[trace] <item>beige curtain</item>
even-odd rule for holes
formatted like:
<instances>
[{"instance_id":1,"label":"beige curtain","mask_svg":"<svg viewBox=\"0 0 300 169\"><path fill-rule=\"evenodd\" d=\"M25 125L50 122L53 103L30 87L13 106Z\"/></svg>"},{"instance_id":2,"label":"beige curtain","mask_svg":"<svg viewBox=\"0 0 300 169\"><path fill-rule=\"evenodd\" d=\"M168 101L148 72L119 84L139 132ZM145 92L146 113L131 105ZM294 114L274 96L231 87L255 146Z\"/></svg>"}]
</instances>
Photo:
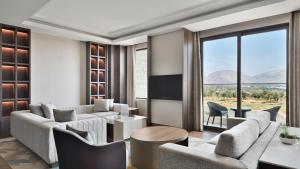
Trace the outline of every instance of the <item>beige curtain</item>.
<instances>
[{"instance_id":1,"label":"beige curtain","mask_svg":"<svg viewBox=\"0 0 300 169\"><path fill-rule=\"evenodd\" d=\"M200 32L195 32L197 33L193 33L193 47L192 70L193 73L192 78L192 83L193 99L193 103L194 123L194 130L198 131L202 131L203 129L203 110L202 93L202 89L203 83L202 85L203 80L202 73L202 58L200 50L201 45L200 44Z\"/></svg>"},{"instance_id":2,"label":"beige curtain","mask_svg":"<svg viewBox=\"0 0 300 169\"><path fill-rule=\"evenodd\" d=\"M135 65L135 57L136 49L134 45L132 46L128 46L127 49L127 92L126 90L127 96L127 104L131 107L136 107L135 89L135 77L134 73Z\"/></svg>"},{"instance_id":3,"label":"beige curtain","mask_svg":"<svg viewBox=\"0 0 300 169\"><path fill-rule=\"evenodd\" d=\"M288 102L289 100L289 113L288 115L289 125L295 127L300 127L300 12L298 11L292 13L292 19L290 25L290 42L288 68L288 73L289 97Z\"/></svg>"}]
</instances>

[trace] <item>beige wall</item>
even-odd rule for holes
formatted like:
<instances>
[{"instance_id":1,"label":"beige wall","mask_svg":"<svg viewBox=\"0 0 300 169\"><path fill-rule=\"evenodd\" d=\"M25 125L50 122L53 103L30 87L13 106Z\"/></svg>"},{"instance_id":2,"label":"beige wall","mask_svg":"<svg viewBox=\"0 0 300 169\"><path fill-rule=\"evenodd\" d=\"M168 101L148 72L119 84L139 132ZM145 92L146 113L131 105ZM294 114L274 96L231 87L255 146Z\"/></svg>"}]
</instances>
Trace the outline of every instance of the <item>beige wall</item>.
<instances>
[{"instance_id":1,"label":"beige wall","mask_svg":"<svg viewBox=\"0 0 300 169\"><path fill-rule=\"evenodd\" d=\"M85 51L85 43L73 40L47 35L46 34L32 33L31 42L31 65L32 63L31 72L31 91L32 103L40 103L38 102L52 103L58 107L79 105L85 103L85 82L86 78L85 63L86 56Z\"/></svg>"},{"instance_id":2,"label":"beige wall","mask_svg":"<svg viewBox=\"0 0 300 169\"><path fill-rule=\"evenodd\" d=\"M177 31L152 37L151 52L152 52L151 61L151 75L160 75L183 74L183 52L184 34L184 30ZM168 125L178 127L182 127L182 101L162 100L152 100L151 105L152 123Z\"/></svg>"}]
</instances>

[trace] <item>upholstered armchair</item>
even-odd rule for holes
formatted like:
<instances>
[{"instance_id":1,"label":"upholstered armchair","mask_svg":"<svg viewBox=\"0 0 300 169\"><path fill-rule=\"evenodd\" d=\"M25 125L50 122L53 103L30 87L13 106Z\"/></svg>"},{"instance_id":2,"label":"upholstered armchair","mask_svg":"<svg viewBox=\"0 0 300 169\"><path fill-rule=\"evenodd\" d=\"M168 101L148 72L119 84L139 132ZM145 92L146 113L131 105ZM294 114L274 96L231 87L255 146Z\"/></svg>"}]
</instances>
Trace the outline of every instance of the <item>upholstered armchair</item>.
<instances>
[{"instance_id":1,"label":"upholstered armchair","mask_svg":"<svg viewBox=\"0 0 300 169\"><path fill-rule=\"evenodd\" d=\"M57 151L59 167L61 169L126 169L126 151L125 142L121 141L122 142L116 142L108 144L100 145L91 145L89 142L73 132L58 128L54 128L53 132Z\"/></svg>"},{"instance_id":2,"label":"upholstered armchair","mask_svg":"<svg viewBox=\"0 0 300 169\"><path fill-rule=\"evenodd\" d=\"M220 127L222 127L222 117L225 115L228 119L228 109L225 107L216 103L212 102L207 102L209 109L209 116L207 122L207 126L209 121L209 120L212 115L213 117L212 125L213 123L214 125L214 122L215 116L219 116L220 118Z\"/></svg>"},{"instance_id":3,"label":"upholstered armchair","mask_svg":"<svg viewBox=\"0 0 300 169\"><path fill-rule=\"evenodd\" d=\"M264 111L270 112L271 120L272 121L276 121L278 113L281 107L282 106L278 106L268 109L264 110Z\"/></svg>"}]
</instances>

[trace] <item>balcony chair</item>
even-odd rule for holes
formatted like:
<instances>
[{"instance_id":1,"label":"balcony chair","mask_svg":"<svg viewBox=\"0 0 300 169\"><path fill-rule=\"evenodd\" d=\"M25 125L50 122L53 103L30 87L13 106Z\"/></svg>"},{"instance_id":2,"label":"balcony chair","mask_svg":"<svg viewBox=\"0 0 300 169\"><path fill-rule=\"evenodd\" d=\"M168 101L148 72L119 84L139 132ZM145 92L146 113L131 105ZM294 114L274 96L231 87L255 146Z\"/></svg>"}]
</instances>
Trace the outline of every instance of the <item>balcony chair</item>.
<instances>
[{"instance_id":1,"label":"balcony chair","mask_svg":"<svg viewBox=\"0 0 300 169\"><path fill-rule=\"evenodd\" d=\"M222 118L225 114L227 119L228 117L228 109L225 107L216 103L212 102L207 102L209 109L209 116L207 122L207 126L209 121L209 120L212 115L213 117L212 125L213 123L214 125L214 122L215 116L219 116L220 118L220 127L222 127Z\"/></svg>"},{"instance_id":2,"label":"balcony chair","mask_svg":"<svg viewBox=\"0 0 300 169\"><path fill-rule=\"evenodd\" d=\"M264 110L264 111L270 112L271 120L272 121L276 121L278 113L281 107L282 106L278 106L268 109Z\"/></svg>"},{"instance_id":3,"label":"balcony chair","mask_svg":"<svg viewBox=\"0 0 300 169\"><path fill-rule=\"evenodd\" d=\"M110 144L100 145L92 145L87 141L76 134L70 131L64 130L65 129L54 128L53 131L57 152L58 158L59 169L126 169L126 151L125 142L121 141L122 142L115 142Z\"/></svg>"}]
</instances>

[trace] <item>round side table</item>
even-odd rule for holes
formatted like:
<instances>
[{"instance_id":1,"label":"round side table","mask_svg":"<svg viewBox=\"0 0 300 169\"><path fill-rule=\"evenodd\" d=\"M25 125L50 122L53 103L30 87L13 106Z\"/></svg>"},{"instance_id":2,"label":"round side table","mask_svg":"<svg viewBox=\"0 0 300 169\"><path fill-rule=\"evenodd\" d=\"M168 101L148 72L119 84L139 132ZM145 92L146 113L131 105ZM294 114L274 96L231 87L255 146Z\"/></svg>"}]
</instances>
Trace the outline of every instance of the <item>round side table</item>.
<instances>
[{"instance_id":1,"label":"round side table","mask_svg":"<svg viewBox=\"0 0 300 169\"><path fill-rule=\"evenodd\" d=\"M165 126L156 126L154 127L148 127L136 130L130 137L131 153L131 162L133 166L139 169L157 169L158 167L156 165L158 161L158 147L163 144L168 143L174 143L183 145L188 146L188 133L186 130L178 128Z\"/></svg>"}]
</instances>

